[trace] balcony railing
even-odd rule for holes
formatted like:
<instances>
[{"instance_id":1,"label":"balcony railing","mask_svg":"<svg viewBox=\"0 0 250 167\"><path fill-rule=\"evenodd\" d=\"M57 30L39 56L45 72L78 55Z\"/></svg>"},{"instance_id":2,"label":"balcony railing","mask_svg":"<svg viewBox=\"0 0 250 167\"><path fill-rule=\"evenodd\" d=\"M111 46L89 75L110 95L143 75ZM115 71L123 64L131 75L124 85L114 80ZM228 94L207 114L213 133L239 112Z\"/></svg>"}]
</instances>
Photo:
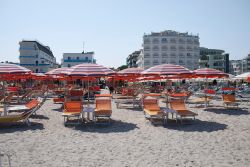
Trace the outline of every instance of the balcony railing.
<instances>
[{"instance_id":1,"label":"balcony railing","mask_svg":"<svg viewBox=\"0 0 250 167\"><path fill-rule=\"evenodd\" d=\"M92 60L84 60L78 59L80 60L74 59L70 59L72 60L65 59L67 60L63 60L63 62L77 62L88 63L92 63Z\"/></svg>"}]
</instances>

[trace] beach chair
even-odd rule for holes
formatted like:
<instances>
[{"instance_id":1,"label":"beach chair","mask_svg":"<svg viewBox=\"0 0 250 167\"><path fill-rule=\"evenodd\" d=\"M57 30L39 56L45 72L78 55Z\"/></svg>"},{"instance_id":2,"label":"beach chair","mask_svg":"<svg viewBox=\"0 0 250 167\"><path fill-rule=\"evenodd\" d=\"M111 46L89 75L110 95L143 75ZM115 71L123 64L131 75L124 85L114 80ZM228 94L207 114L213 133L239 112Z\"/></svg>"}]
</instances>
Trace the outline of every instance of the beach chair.
<instances>
[{"instance_id":1,"label":"beach chair","mask_svg":"<svg viewBox=\"0 0 250 167\"><path fill-rule=\"evenodd\" d=\"M65 126L71 124L75 125L75 124L80 124L80 117L83 110L83 108L82 101L65 101L64 104L64 110L62 115L64 118L64 124ZM76 123L73 121L68 120L73 117L76 117L78 121L76 122L78 123Z\"/></svg>"},{"instance_id":2,"label":"beach chair","mask_svg":"<svg viewBox=\"0 0 250 167\"><path fill-rule=\"evenodd\" d=\"M16 123L21 121L25 123L29 126L30 125L29 118L32 115L33 111L34 110L28 110L30 111L25 111L22 113L14 115L0 116L0 121L1 125L3 122L3 124L8 123Z\"/></svg>"},{"instance_id":3,"label":"beach chair","mask_svg":"<svg viewBox=\"0 0 250 167\"><path fill-rule=\"evenodd\" d=\"M165 124L165 118L163 110L162 112L161 110L158 104L158 103L157 99L151 99L153 98L149 99L145 98L143 100L143 109L145 118L147 118L152 122L150 123L154 123L154 120L158 119L162 119L163 120L163 124Z\"/></svg>"},{"instance_id":4,"label":"beach chair","mask_svg":"<svg viewBox=\"0 0 250 167\"><path fill-rule=\"evenodd\" d=\"M39 106L40 102L36 99L35 99L31 100L31 101L24 105L14 105L7 108L8 112L17 111L25 111L30 110L34 108Z\"/></svg>"},{"instance_id":5,"label":"beach chair","mask_svg":"<svg viewBox=\"0 0 250 167\"><path fill-rule=\"evenodd\" d=\"M187 109L185 103L183 99L172 99L170 102L170 108L176 111L177 115L177 119L179 117L181 121L182 124L183 117L184 118L189 117L190 119L190 117L194 119L195 121L195 116L199 115Z\"/></svg>"},{"instance_id":6,"label":"beach chair","mask_svg":"<svg viewBox=\"0 0 250 167\"><path fill-rule=\"evenodd\" d=\"M223 103L224 107L225 105L227 109L229 105L230 106L234 106L232 107L236 106L238 109L239 103L237 103L236 99L235 94L222 94Z\"/></svg>"},{"instance_id":7,"label":"beach chair","mask_svg":"<svg viewBox=\"0 0 250 167\"><path fill-rule=\"evenodd\" d=\"M109 99L105 99L97 98L95 100L96 106L93 117L94 119L94 123L96 124L100 124L100 122L97 122L99 118L108 118L108 124L110 124L111 120L110 118L112 113L112 108L111 101L110 97Z\"/></svg>"}]
</instances>

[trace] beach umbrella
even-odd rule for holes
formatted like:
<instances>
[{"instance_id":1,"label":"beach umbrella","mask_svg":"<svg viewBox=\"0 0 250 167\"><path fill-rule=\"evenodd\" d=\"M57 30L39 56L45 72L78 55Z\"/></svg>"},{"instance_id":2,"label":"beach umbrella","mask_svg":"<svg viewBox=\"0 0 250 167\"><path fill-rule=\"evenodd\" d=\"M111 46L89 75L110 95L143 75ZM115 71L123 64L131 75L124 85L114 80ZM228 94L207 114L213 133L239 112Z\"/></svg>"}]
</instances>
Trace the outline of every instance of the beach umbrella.
<instances>
[{"instance_id":1,"label":"beach umbrella","mask_svg":"<svg viewBox=\"0 0 250 167\"><path fill-rule=\"evenodd\" d=\"M0 63L0 80L3 81L3 86L4 102L4 115L7 115L7 111L5 101L6 103L5 90L5 82L8 80L13 79L14 81L16 75L17 76L26 76L30 74L31 72L32 71L24 67L18 65L5 63Z\"/></svg>"},{"instance_id":2,"label":"beach umbrella","mask_svg":"<svg viewBox=\"0 0 250 167\"><path fill-rule=\"evenodd\" d=\"M248 80L246 79L250 76L250 72L246 72L246 73L241 74L234 77L234 79L239 79Z\"/></svg>"},{"instance_id":3,"label":"beach umbrella","mask_svg":"<svg viewBox=\"0 0 250 167\"><path fill-rule=\"evenodd\" d=\"M154 66L148 69L143 71L141 74L146 75L168 75L174 77L172 76L176 76L180 78L181 77L187 77L192 76L193 72L188 69L184 67L179 65L169 64L162 64L160 65Z\"/></svg>"},{"instance_id":4,"label":"beach umbrella","mask_svg":"<svg viewBox=\"0 0 250 167\"><path fill-rule=\"evenodd\" d=\"M207 89L208 84L208 80L206 79L211 78L225 78L230 77L228 76L230 75L223 72L215 69L209 68L200 68L202 69L198 69L193 71L194 73L194 77L197 78L205 78L206 85L206 89ZM205 107L207 107L207 102L206 100L207 100L206 96L207 97L206 91L205 92Z\"/></svg>"},{"instance_id":5,"label":"beach umbrella","mask_svg":"<svg viewBox=\"0 0 250 167\"><path fill-rule=\"evenodd\" d=\"M62 68L58 68L50 70L50 71L44 74L48 75L66 75L70 72L71 68L63 67Z\"/></svg>"},{"instance_id":6,"label":"beach umbrella","mask_svg":"<svg viewBox=\"0 0 250 167\"><path fill-rule=\"evenodd\" d=\"M229 76L229 74L223 72L215 69L209 68L203 68L199 69L192 71L194 72L194 76L197 78L224 78Z\"/></svg>"},{"instance_id":7,"label":"beach umbrella","mask_svg":"<svg viewBox=\"0 0 250 167\"><path fill-rule=\"evenodd\" d=\"M142 68L127 68L125 69L118 72L117 71L117 75L124 76L130 76L141 75L141 72L145 70Z\"/></svg>"},{"instance_id":8,"label":"beach umbrella","mask_svg":"<svg viewBox=\"0 0 250 167\"><path fill-rule=\"evenodd\" d=\"M116 73L112 70L108 68L101 65L88 63L85 63L77 65L71 67L71 69L67 75L73 78L79 79L84 78L88 79L88 101L89 99L89 82L90 78L94 77L96 78L104 76L113 75Z\"/></svg>"}]
</instances>

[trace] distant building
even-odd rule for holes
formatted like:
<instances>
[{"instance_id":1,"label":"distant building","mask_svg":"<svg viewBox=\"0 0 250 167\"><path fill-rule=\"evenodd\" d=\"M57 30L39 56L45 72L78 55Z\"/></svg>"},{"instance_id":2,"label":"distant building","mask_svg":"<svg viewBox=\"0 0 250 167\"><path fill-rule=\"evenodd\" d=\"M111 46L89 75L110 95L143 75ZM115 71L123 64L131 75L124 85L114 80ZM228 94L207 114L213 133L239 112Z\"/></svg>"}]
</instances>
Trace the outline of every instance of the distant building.
<instances>
[{"instance_id":1,"label":"distant building","mask_svg":"<svg viewBox=\"0 0 250 167\"><path fill-rule=\"evenodd\" d=\"M20 63L14 62L4 61L6 62L0 62L2 63L6 63L11 64L20 65Z\"/></svg>"},{"instance_id":2,"label":"distant building","mask_svg":"<svg viewBox=\"0 0 250 167\"><path fill-rule=\"evenodd\" d=\"M234 75L239 75L243 73L250 72L250 55L249 53L246 57L241 60L230 60L230 73Z\"/></svg>"},{"instance_id":3,"label":"distant building","mask_svg":"<svg viewBox=\"0 0 250 167\"><path fill-rule=\"evenodd\" d=\"M83 52L81 53L64 53L63 56L62 63L62 67L72 67L72 66L84 63L94 63L95 65L96 61L94 58L94 52Z\"/></svg>"},{"instance_id":4,"label":"distant building","mask_svg":"<svg viewBox=\"0 0 250 167\"><path fill-rule=\"evenodd\" d=\"M127 57L126 62L126 63L128 67L128 68L137 67L137 63L136 63L140 54L142 51L143 50L138 50L140 51L135 51Z\"/></svg>"},{"instance_id":5,"label":"distant building","mask_svg":"<svg viewBox=\"0 0 250 167\"><path fill-rule=\"evenodd\" d=\"M238 75L242 74L243 68L243 63L242 62L244 61L240 60L230 60L230 74L237 75Z\"/></svg>"},{"instance_id":6,"label":"distant building","mask_svg":"<svg viewBox=\"0 0 250 167\"><path fill-rule=\"evenodd\" d=\"M199 64L199 68L211 68L222 71L222 72L229 73L229 54L227 53L223 53L225 52L224 50L216 49L209 49L204 47L200 47L200 55Z\"/></svg>"},{"instance_id":7,"label":"distant building","mask_svg":"<svg viewBox=\"0 0 250 167\"><path fill-rule=\"evenodd\" d=\"M50 70L58 67L58 64L56 63L56 59L53 54L49 47L44 45L37 41L27 40L21 40L23 41L19 42L20 47L19 49L20 55L19 57L20 61L20 65L25 67L36 73L45 73Z\"/></svg>"},{"instance_id":8,"label":"distant building","mask_svg":"<svg viewBox=\"0 0 250 167\"><path fill-rule=\"evenodd\" d=\"M180 65L192 70L197 69L199 66L198 60L199 60L199 35L194 35L187 33L182 33L174 31L168 30L161 32L156 32L158 33L153 32L150 34L145 34L143 37L143 47L142 54L140 54L138 58L137 63L139 67L143 67L146 69L153 66L161 64L173 64Z\"/></svg>"}]
</instances>

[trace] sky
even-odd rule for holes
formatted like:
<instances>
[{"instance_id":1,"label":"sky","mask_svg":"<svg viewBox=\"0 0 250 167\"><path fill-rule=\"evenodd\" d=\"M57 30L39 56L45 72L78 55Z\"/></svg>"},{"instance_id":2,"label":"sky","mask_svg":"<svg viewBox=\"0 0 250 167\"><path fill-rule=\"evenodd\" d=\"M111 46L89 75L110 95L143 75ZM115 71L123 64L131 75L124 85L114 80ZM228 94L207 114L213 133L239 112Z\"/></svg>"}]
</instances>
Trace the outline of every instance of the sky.
<instances>
[{"instance_id":1,"label":"sky","mask_svg":"<svg viewBox=\"0 0 250 167\"><path fill-rule=\"evenodd\" d=\"M0 0L0 62L5 61L19 62L19 41L24 39L29 40L37 40L50 47L59 64L61 61L63 53L77 53L82 52L84 43L84 51L94 51L97 63L109 67L118 67L126 63L126 57L136 50L142 49L142 35L167 30L174 30L180 32L187 32L200 35L200 46L210 48L221 49L230 54L230 59L234 60L243 58L250 53L250 0L138 0L35 0Z\"/></svg>"}]
</instances>

